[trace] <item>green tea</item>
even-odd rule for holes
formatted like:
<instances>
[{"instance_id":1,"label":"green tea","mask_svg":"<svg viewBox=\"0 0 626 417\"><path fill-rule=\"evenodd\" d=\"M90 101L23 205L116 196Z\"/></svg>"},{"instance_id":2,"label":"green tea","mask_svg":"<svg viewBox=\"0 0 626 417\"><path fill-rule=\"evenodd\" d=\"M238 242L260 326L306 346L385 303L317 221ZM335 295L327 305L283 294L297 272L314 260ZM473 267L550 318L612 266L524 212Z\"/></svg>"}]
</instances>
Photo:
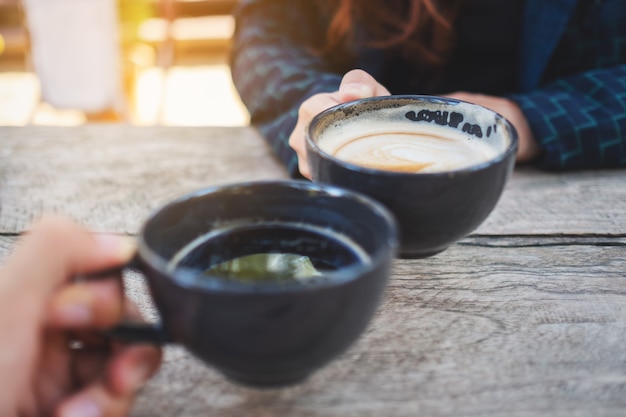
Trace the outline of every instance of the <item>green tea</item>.
<instances>
[{"instance_id":1,"label":"green tea","mask_svg":"<svg viewBox=\"0 0 626 417\"><path fill-rule=\"evenodd\" d=\"M322 274L315 267L310 257L297 254L271 253L262 253L243 256L230 260L219 263L205 270L203 274L209 276L214 276L250 282L273 281L283 281L298 280L303 281L307 279Z\"/></svg>"},{"instance_id":2,"label":"green tea","mask_svg":"<svg viewBox=\"0 0 626 417\"><path fill-rule=\"evenodd\" d=\"M327 229L314 226L283 222L265 222L261 223L226 225L202 235L179 250L168 265L169 269L184 268L201 279L219 278L248 283L266 283L305 282L316 277L324 276L326 272L335 270L359 263L369 263L369 258L361 247L346 236Z\"/></svg>"}]
</instances>

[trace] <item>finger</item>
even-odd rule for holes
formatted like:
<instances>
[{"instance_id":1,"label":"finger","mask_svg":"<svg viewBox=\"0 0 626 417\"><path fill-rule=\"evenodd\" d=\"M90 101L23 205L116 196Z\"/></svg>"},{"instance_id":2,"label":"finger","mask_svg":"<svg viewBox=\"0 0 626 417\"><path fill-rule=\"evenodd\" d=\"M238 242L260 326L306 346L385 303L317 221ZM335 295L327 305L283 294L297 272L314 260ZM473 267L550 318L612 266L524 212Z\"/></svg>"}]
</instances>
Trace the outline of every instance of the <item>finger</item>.
<instances>
[{"instance_id":1,"label":"finger","mask_svg":"<svg viewBox=\"0 0 626 417\"><path fill-rule=\"evenodd\" d=\"M456 91L456 92L444 94L441 96L444 97L451 98L456 100L467 101L470 95L469 93L462 91Z\"/></svg>"},{"instance_id":2,"label":"finger","mask_svg":"<svg viewBox=\"0 0 626 417\"><path fill-rule=\"evenodd\" d=\"M72 362L73 360L72 371L74 380L79 387L84 387L96 380L102 378L105 372L107 362L110 358L111 354L111 349L101 348L83 348L72 351Z\"/></svg>"},{"instance_id":3,"label":"finger","mask_svg":"<svg viewBox=\"0 0 626 417\"><path fill-rule=\"evenodd\" d=\"M85 350L83 349L110 351L111 349L111 339L104 332L96 330L86 329L82 330L76 330L61 333L65 336L67 346L71 350ZM54 331L59 332L55 329Z\"/></svg>"},{"instance_id":4,"label":"finger","mask_svg":"<svg viewBox=\"0 0 626 417\"><path fill-rule=\"evenodd\" d=\"M83 328L98 329L108 328L118 323L123 319L125 311L122 290L120 281L114 279L99 281L79 282L64 287L54 294L50 300L46 316L46 324L51 327L55 327L67 329L79 329Z\"/></svg>"},{"instance_id":5,"label":"finger","mask_svg":"<svg viewBox=\"0 0 626 417\"><path fill-rule=\"evenodd\" d=\"M63 417L93 417L98 416L117 417L126 416L129 412L137 392L154 373L158 368L161 358L161 351L155 347L137 346L123 348L112 357L107 367L107 372L104 377L96 379L93 384L63 401L59 406L56 415Z\"/></svg>"},{"instance_id":6,"label":"finger","mask_svg":"<svg viewBox=\"0 0 626 417\"><path fill-rule=\"evenodd\" d=\"M134 254L134 247L125 237L108 235L94 235L67 219L59 216L47 215L33 225L30 231L24 236L2 272L6 280L10 280L15 286L31 292L32 296L49 294L52 289L75 275L112 267L125 262Z\"/></svg>"},{"instance_id":7,"label":"finger","mask_svg":"<svg viewBox=\"0 0 626 417\"><path fill-rule=\"evenodd\" d=\"M128 415L134 399L134 395L116 396L109 392L105 384L99 383L93 385L62 401L58 406L55 416L62 417L124 417Z\"/></svg>"},{"instance_id":8,"label":"finger","mask_svg":"<svg viewBox=\"0 0 626 417\"><path fill-rule=\"evenodd\" d=\"M295 151L298 161L298 168L301 175L306 178L311 179L306 147L305 130L308 125L303 121L299 121L293 131L289 139L289 146Z\"/></svg>"},{"instance_id":9,"label":"finger","mask_svg":"<svg viewBox=\"0 0 626 417\"><path fill-rule=\"evenodd\" d=\"M70 337L70 341L76 344L80 348L105 350L110 351L112 339L103 332L95 331L90 326L83 329L77 329L67 333ZM123 303L124 319L128 319L132 322L146 322L135 303L127 297ZM116 321L113 325L117 325Z\"/></svg>"},{"instance_id":10,"label":"finger","mask_svg":"<svg viewBox=\"0 0 626 417\"><path fill-rule=\"evenodd\" d=\"M443 95L441 96L456 100L477 104L479 104L475 102L480 98L477 94L463 91L457 91L455 92Z\"/></svg>"},{"instance_id":11,"label":"finger","mask_svg":"<svg viewBox=\"0 0 626 417\"><path fill-rule=\"evenodd\" d=\"M150 345L133 345L121 347L116 353L112 359L107 369L107 378L111 392L122 396L131 394L143 386L148 379L153 376L158 369L162 359L162 352L160 348Z\"/></svg>"},{"instance_id":12,"label":"finger","mask_svg":"<svg viewBox=\"0 0 626 417\"><path fill-rule=\"evenodd\" d=\"M345 74L340 85L338 98L341 102L345 102L359 99L387 95L391 93L381 84L376 81L371 75L364 71L359 69L355 69Z\"/></svg>"},{"instance_id":13,"label":"finger","mask_svg":"<svg viewBox=\"0 0 626 417\"><path fill-rule=\"evenodd\" d=\"M72 332L72 358L74 365L74 372L75 378L81 386L85 385L101 376L105 365L110 358L113 352L117 353L128 347L120 343L115 343L101 332L87 331ZM135 304L127 299L124 305L124 317L139 322L143 322L144 320ZM129 382L125 382L127 387Z\"/></svg>"},{"instance_id":14,"label":"finger","mask_svg":"<svg viewBox=\"0 0 626 417\"><path fill-rule=\"evenodd\" d=\"M106 375L108 381L107 386L111 393L118 396L130 395L142 387L145 383L159 368L162 356L161 348L150 345L130 345L116 344L116 349L112 350L109 342L109 349L86 347L72 351L73 375L79 386L86 386Z\"/></svg>"},{"instance_id":15,"label":"finger","mask_svg":"<svg viewBox=\"0 0 626 417\"><path fill-rule=\"evenodd\" d=\"M305 135L305 131L311 121L316 115L325 110L340 103L332 93L321 93L310 97L302 103L299 109L297 122L289 139L289 145L296 153L298 157L299 167L300 172L305 178L310 178L310 173L307 159Z\"/></svg>"}]
</instances>

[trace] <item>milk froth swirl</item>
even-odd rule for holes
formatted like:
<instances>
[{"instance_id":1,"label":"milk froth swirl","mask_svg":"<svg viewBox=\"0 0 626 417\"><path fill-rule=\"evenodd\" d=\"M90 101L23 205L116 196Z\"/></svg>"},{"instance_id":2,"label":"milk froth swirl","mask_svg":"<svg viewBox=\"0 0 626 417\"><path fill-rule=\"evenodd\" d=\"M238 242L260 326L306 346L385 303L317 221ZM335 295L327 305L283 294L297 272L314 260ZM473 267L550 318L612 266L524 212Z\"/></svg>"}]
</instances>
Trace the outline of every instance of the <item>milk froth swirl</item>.
<instances>
[{"instance_id":1,"label":"milk froth swirl","mask_svg":"<svg viewBox=\"0 0 626 417\"><path fill-rule=\"evenodd\" d=\"M381 170L411 173L426 172L439 172L460 169L485 162L496 156L496 150L486 143L480 140L450 134L442 135L435 131L421 132L410 132L402 130L390 130L358 135L342 135L336 136L327 132L325 139L320 141L319 145L324 151L341 160L364 167Z\"/></svg>"}]
</instances>

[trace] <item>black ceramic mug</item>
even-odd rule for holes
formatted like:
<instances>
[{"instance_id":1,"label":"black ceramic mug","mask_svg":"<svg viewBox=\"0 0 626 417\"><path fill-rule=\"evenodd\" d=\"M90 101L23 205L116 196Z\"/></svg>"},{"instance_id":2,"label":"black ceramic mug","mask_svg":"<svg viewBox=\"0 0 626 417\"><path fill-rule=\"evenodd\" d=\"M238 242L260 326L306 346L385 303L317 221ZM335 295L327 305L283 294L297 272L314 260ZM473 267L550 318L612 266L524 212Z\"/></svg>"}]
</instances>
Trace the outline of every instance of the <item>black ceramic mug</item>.
<instances>
[{"instance_id":1,"label":"black ceramic mug","mask_svg":"<svg viewBox=\"0 0 626 417\"><path fill-rule=\"evenodd\" d=\"M513 169L518 141L515 129L503 116L481 106L446 98L430 96L385 96L359 100L339 105L322 112L313 119L306 131L307 157L313 180L322 183L330 183L367 194L383 203L397 217L401 239L400 256L411 258L427 257L442 251L477 228L493 210Z\"/></svg>"},{"instance_id":2,"label":"black ceramic mug","mask_svg":"<svg viewBox=\"0 0 626 417\"><path fill-rule=\"evenodd\" d=\"M180 198L164 206L149 217L138 236L138 253L133 265L144 275L161 319L160 327L142 324L120 326L111 331L111 336L129 341L142 341L178 343L234 381L255 386L276 386L299 382L342 352L358 338L370 321L384 292L397 246L396 227L393 217L383 206L366 196L332 186L295 181L278 182L253 182L208 188ZM311 259L319 274L306 279L283 282L243 282L204 272L213 265L246 255L275 252L299 254Z\"/></svg>"}]
</instances>

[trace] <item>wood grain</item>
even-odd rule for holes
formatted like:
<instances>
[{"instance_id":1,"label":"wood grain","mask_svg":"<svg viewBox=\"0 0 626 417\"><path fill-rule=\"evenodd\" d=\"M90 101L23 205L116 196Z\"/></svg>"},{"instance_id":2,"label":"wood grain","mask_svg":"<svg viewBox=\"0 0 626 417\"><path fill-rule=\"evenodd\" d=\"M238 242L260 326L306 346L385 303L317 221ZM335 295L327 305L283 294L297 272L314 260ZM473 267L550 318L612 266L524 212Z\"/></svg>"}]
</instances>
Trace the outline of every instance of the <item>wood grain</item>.
<instances>
[{"instance_id":1,"label":"wood grain","mask_svg":"<svg viewBox=\"0 0 626 417\"><path fill-rule=\"evenodd\" d=\"M73 128L35 127L0 128L1 147L0 154L0 232L20 232L27 229L33 218L47 211L61 212L96 230L135 233L144 219L152 210L171 199L207 186L243 181L286 178L285 170L271 155L269 149L254 130L235 128L173 128L132 127L119 125L87 125Z\"/></svg>"},{"instance_id":2,"label":"wood grain","mask_svg":"<svg viewBox=\"0 0 626 417\"><path fill-rule=\"evenodd\" d=\"M496 208L491 215L475 233L480 234L538 234L542 235L559 234L595 234L622 235L626 234L626 170L582 171L553 173L540 171L529 167L518 167L514 172Z\"/></svg>"},{"instance_id":3,"label":"wood grain","mask_svg":"<svg viewBox=\"0 0 626 417\"><path fill-rule=\"evenodd\" d=\"M534 245L497 247L476 243L455 245L445 252L426 260L396 260L385 299L365 335L343 355L302 384L287 389L258 391L233 384L177 346L167 347L163 368L142 392L132 413L134 417L177 416L312 416L364 417L369 416L623 416L626 405L626 261L623 245L603 246L552 242L549 246L537 241ZM126 277L129 294L153 320L157 319L140 276L132 274ZM3 258L14 243L15 237L0 238L0 248Z\"/></svg>"},{"instance_id":4,"label":"wood grain","mask_svg":"<svg viewBox=\"0 0 626 417\"><path fill-rule=\"evenodd\" d=\"M434 416L553 417L624 416L626 411L626 170L549 173L522 166L516 170L494 212L478 230L439 255L423 260L396 260L386 296L366 334L342 356L298 386L277 390L254 390L233 384L177 346L167 346L163 368L140 394L131 417L182 416L252 417L291 416L314 417ZM140 128L125 126L87 126L78 128L0 128L0 258L4 261L33 217L50 210L68 214L97 231L135 234L147 213L173 197L211 184L287 177L255 130L247 128ZM126 273L126 291L150 320L159 320L141 275Z\"/></svg>"},{"instance_id":5,"label":"wood grain","mask_svg":"<svg viewBox=\"0 0 626 417\"><path fill-rule=\"evenodd\" d=\"M134 415L144 417L158 415L199 416L355 416L619 416L626 408L626 261L622 247L570 246L496 248L456 245L436 257L420 261L397 260L384 303L366 334L342 357L312 376L306 383L286 390L256 391L233 385L180 350L169 351L163 369L139 401Z\"/></svg>"},{"instance_id":6,"label":"wood grain","mask_svg":"<svg viewBox=\"0 0 626 417\"><path fill-rule=\"evenodd\" d=\"M70 128L48 127L0 127L2 146L0 156L0 232L20 232L27 228L32 218L46 211L63 212L97 230L135 233L144 218L155 208L172 198L206 186L241 181L287 178L285 170L273 157L268 147L255 130L248 128L223 128L207 127L191 128L135 127L115 125L88 125ZM626 235L626 170L548 173L524 167L517 168L493 213L475 233L488 235L577 234Z\"/></svg>"}]
</instances>

